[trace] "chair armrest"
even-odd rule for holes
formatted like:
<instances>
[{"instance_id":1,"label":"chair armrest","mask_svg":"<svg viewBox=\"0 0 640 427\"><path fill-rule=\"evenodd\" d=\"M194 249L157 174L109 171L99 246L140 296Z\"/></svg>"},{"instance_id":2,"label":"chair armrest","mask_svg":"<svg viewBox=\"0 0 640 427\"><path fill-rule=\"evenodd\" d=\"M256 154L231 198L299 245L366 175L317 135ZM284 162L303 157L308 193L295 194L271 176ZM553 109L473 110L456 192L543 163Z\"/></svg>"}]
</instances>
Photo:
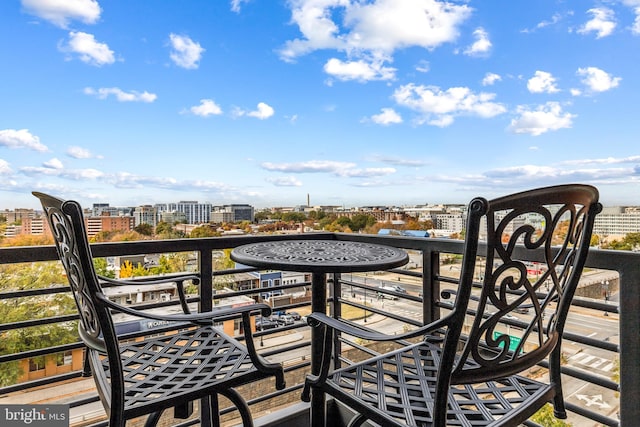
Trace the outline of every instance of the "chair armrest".
<instances>
[{"instance_id":1,"label":"chair armrest","mask_svg":"<svg viewBox=\"0 0 640 427\"><path fill-rule=\"evenodd\" d=\"M144 276L130 280L126 279L115 279L100 275L98 275L99 280L113 285L149 285L191 280L199 282L199 275L195 274L175 274L177 275L157 276Z\"/></svg>"},{"instance_id":2,"label":"chair armrest","mask_svg":"<svg viewBox=\"0 0 640 427\"><path fill-rule=\"evenodd\" d=\"M318 327L323 325L346 334L354 336L358 338L375 341L393 341L411 338L424 335L435 332L440 329L448 325L446 321L446 317L409 332L391 335L373 331L366 330L341 320L333 318L321 312L314 312L307 316L307 323L312 327Z\"/></svg>"},{"instance_id":3,"label":"chair armrest","mask_svg":"<svg viewBox=\"0 0 640 427\"><path fill-rule=\"evenodd\" d=\"M262 316L269 316L271 313L271 307L262 303L253 303L249 305L222 309L213 311L198 313L176 314L170 314L166 315L149 312L148 310L141 310L119 304L110 300L103 294L98 294L97 297L102 304L116 311L139 317L155 320L167 321L188 322L198 325L210 325L219 320L236 316L247 312L247 316L254 312L260 311Z\"/></svg>"},{"instance_id":4,"label":"chair armrest","mask_svg":"<svg viewBox=\"0 0 640 427\"><path fill-rule=\"evenodd\" d=\"M199 284L200 280L199 276L195 274L176 274L176 275L156 277L143 277L135 280L117 279L113 279L105 276L97 275L101 283L106 283L117 286L132 285L138 286L164 284L165 283L175 283L183 312L186 314L192 314L188 306L184 289L184 281L190 280L195 284Z\"/></svg>"}]
</instances>

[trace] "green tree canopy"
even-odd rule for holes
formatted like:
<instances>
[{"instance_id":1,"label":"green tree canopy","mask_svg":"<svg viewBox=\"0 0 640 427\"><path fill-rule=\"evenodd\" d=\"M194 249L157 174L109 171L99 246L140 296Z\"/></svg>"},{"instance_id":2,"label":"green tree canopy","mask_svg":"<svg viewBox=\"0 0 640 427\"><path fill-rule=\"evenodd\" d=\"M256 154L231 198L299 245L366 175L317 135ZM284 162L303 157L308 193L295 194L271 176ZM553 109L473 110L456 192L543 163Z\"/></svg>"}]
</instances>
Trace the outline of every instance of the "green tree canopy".
<instances>
[{"instance_id":1,"label":"green tree canopy","mask_svg":"<svg viewBox=\"0 0 640 427\"><path fill-rule=\"evenodd\" d=\"M359 231L366 228L371 226L376 223L376 219L372 215L364 214L356 214L351 218L350 227L353 231Z\"/></svg>"},{"instance_id":2,"label":"green tree canopy","mask_svg":"<svg viewBox=\"0 0 640 427\"><path fill-rule=\"evenodd\" d=\"M283 213L281 219L286 222L294 222L298 223L303 222L307 219L307 215L301 212L285 212L287 213Z\"/></svg>"},{"instance_id":3,"label":"green tree canopy","mask_svg":"<svg viewBox=\"0 0 640 427\"><path fill-rule=\"evenodd\" d=\"M135 227L134 226L134 231L146 236L151 236L153 233L153 228L150 224L146 223L142 223Z\"/></svg>"},{"instance_id":4,"label":"green tree canopy","mask_svg":"<svg viewBox=\"0 0 640 427\"><path fill-rule=\"evenodd\" d=\"M193 238L216 237L220 236L220 234L215 228L208 224L204 224L204 225L194 228L189 235L189 237Z\"/></svg>"}]
</instances>

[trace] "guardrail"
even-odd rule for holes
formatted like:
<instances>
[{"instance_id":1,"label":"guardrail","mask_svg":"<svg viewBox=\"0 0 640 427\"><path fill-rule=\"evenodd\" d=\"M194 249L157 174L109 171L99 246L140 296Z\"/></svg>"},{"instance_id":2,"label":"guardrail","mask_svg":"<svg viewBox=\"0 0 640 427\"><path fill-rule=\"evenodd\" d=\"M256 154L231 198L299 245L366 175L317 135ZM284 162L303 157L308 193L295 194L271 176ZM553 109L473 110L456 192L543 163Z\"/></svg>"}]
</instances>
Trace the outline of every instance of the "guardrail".
<instances>
[{"instance_id":1,"label":"guardrail","mask_svg":"<svg viewBox=\"0 0 640 427\"><path fill-rule=\"evenodd\" d=\"M92 250L95 257L191 252L197 254L197 269L202 277L199 295L191 300L205 310L211 308L215 300L222 297L213 292L214 277L238 272L235 270L213 270L212 252L264 240L327 239L366 241L399 247L416 253L422 267L417 269L398 269L391 271L398 283L410 284L419 292L401 293L379 290L376 276L369 276L369 283L356 280L348 275L336 276L330 289L329 302L336 315L348 307L363 311L362 323L380 318L391 319L409 327L427 322L436 317L441 309L447 309L447 303L440 300L440 287L456 281L442 266L442 257L462 252L462 241L336 233L312 233L295 235L238 236L229 237L93 244ZM635 397L640 391L640 371L637 367L640 359L640 254L628 252L592 250L587 261L587 268L615 271L619 278L619 303L596 298L574 298L575 310L586 310L600 317L609 313L608 322L618 322L618 339L602 340L582 334L572 333L570 327L565 335L564 346L584 346L595 351L605 351L619 357L620 380L568 365L563 368L563 373L568 377L585 382L586 387L596 386L605 393L616 393L620 401L601 402L592 394L587 396L585 401L567 401L568 409L585 421L585 425L632 425L640 416ZM281 357L292 352L296 357L285 361L288 387L285 391L289 397L287 401L269 392L248 401L252 408L261 405L273 406L273 399L277 399L281 406L293 405L299 402L298 392L305 374L309 371L310 340L307 326L301 321L272 330L258 331L255 335L262 345L262 352L268 357ZM57 260L55 247L0 247L0 265L49 261ZM45 386L52 387L83 376L82 368L60 375L0 387L0 400L16 392L26 392ZM0 355L0 364L83 348L79 342ZM28 319L18 322L6 322L0 318L0 333L38 325L47 325L76 320L75 314L41 319ZM0 304L31 296L44 296L69 291L66 286L44 289L16 290L0 293ZM414 304L421 313L415 318L388 309L397 301ZM83 396L67 401L73 409L98 401L97 396ZM363 300L348 297L353 288L372 294ZM241 295L254 296L260 293L260 289L247 289L223 296ZM286 310L308 309L309 305L305 302L282 307ZM168 306L174 302L148 304L148 308ZM284 331L297 339L279 339ZM379 294L393 296L399 299L377 299ZM286 290L296 284L269 288ZM366 303L375 296L377 304ZM609 404L609 411L601 407ZM576 427L583 424L573 422Z\"/></svg>"}]
</instances>

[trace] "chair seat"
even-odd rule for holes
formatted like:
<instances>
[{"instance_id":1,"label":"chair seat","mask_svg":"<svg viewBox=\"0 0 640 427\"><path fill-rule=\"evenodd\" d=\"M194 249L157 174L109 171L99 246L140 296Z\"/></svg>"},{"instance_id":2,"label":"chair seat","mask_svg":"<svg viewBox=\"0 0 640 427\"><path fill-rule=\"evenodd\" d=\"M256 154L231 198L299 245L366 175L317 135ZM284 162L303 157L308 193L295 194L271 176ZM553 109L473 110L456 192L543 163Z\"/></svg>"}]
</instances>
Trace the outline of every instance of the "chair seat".
<instances>
[{"instance_id":1,"label":"chair seat","mask_svg":"<svg viewBox=\"0 0 640 427\"><path fill-rule=\"evenodd\" d=\"M170 335L157 336L137 342L128 342L121 345L120 352L124 374L125 392L125 411L131 416L148 413L151 406L153 411L173 406L175 403L200 398L215 392L223 392L230 387L234 387L274 375L270 373L265 374L257 370L244 346L212 327L199 327L186 330ZM109 377L108 364L103 359L104 374Z\"/></svg>"},{"instance_id":2,"label":"chair seat","mask_svg":"<svg viewBox=\"0 0 640 427\"><path fill-rule=\"evenodd\" d=\"M436 386L437 362L441 355L441 347L433 343L423 342L334 371L325 384L323 389L330 394L341 389L340 399L359 413L366 413L371 420L376 421L376 416L369 411L373 411L381 416L392 416L398 426L417 426L424 427L432 425L433 420L432 415ZM517 375L502 379L469 385L454 385L450 387L448 400L447 425L456 426L490 426L506 414L515 420L528 418L531 414L518 412L518 408L524 402L530 403L534 401L544 402L552 399L554 388L548 384ZM526 410L531 406L523 405L522 409ZM390 421L385 420L383 425L388 426ZM384 372L384 376L380 377L379 372Z\"/></svg>"}]
</instances>

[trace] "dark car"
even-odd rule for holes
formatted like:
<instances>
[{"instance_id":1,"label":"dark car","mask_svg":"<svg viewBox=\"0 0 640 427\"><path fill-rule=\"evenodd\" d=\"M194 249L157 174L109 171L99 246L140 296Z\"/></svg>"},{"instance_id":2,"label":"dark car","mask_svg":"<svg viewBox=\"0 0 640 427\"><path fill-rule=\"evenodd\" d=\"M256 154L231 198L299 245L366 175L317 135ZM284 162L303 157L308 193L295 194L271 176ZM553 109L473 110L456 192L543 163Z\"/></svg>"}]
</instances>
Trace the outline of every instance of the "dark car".
<instances>
[{"instance_id":1,"label":"dark car","mask_svg":"<svg viewBox=\"0 0 640 427\"><path fill-rule=\"evenodd\" d=\"M512 310L516 313L523 314L527 314L529 312L529 308L525 307L519 307Z\"/></svg>"},{"instance_id":2,"label":"dark car","mask_svg":"<svg viewBox=\"0 0 640 427\"><path fill-rule=\"evenodd\" d=\"M278 327L278 322L270 319L268 318L261 317L257 317L256 320L256 328L259 330L265 330L272 329Z\"/></svg>"},{"instance_id":3,"label":"dark car","mask_svg":"<svg viewBox=\"0 0 640 427\"><path fill-rule=\"evenodd\" d=\"M290 311L292 312L290 312L285 313L289 315L296 321L301 320L301 316L298 312L294 311Z\"/></svg>"}]
</instances>

